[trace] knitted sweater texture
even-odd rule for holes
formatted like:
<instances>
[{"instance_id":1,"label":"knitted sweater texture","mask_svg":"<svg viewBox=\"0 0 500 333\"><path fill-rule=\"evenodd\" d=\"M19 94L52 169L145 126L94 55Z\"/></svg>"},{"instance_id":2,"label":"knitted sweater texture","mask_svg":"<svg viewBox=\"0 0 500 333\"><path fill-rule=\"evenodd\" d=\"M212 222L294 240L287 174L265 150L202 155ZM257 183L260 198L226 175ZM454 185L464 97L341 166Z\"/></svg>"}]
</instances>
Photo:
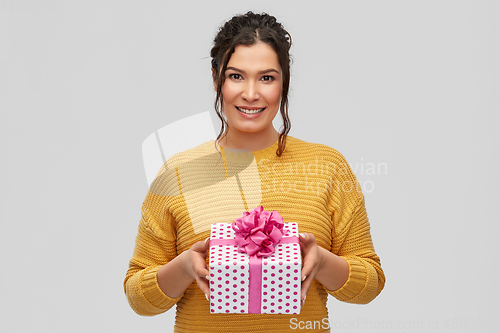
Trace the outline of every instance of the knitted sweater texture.
<instances>
[{"instance_id":1,"label":"knitted sweater texture","mask_svg":"<svg viewBox=\"0 0 500 333\"><path fill-rule=\"evenodd\" d=\"M325 145L310 143L288 136L285 151L280 158L276 156L277 142L264 150L247 152L224 149L211 141L173 156L163 166L149 189L144 201L134 250L124 282L124 290L132 310L141 315L150 316L162 313L177 305L175 332L278 332L291 331L301 322L317 323L307 332L329 332L328 322L327 299L328 294L343 302L366 304L375 298L384 287L385 277L373 246L363 196L356 178L344 157L336 150ZM279 212L285 222L298 222L299 232L313 233L318 245L346 259L349 267L348 281L336 291L327 290L315 279L299 315L269 314L211 314L209 303L195 282L178 298L172 298L164 294L157 284L157 270L197 242L209 237L211 223L231 223L243 213L261 205L266 210Z\"/></svg>"}]
</instances>

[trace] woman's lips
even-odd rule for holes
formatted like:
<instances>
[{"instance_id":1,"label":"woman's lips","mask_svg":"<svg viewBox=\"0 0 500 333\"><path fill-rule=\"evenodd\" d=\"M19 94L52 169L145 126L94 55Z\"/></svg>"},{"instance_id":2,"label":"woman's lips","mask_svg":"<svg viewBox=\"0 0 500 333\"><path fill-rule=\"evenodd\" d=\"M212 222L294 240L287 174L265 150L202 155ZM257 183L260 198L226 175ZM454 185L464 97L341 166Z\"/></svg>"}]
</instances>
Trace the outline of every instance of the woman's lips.
<instances>
[{"instance_id":1,"label":"woman's lips","mask_svg":"<svg viewBox=\"0 0 500 333\"><path fill-rule=\"evenodd\" d=\"M236 109L242 113L248 115L258 114L264 111L265 107L260 108L258 107L245 107L247 106L240 107L236 106Z\"/></svg>"}]
</instances>

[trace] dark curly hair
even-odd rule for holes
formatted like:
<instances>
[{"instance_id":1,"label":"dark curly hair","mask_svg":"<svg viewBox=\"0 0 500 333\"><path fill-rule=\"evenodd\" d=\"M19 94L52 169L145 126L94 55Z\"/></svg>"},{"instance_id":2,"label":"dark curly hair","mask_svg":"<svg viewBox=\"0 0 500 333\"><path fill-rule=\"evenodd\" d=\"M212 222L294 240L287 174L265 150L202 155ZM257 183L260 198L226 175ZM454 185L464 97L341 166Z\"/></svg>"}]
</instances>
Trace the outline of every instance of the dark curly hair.
<instances>
[{"instance_id":1,"label":"dark curly hair","mask_svg":"<svg viewBox=\"0 0 500 333\"><path fill-rule=\"evenodd\" d=\"M233 17L220 28L214 40L214 45L210 51L213 77L216 91L215 110L222 122L221 129L216 141L223 137L224 130L228 125L221 113L222 95L222 87L225 81L225 72L231 56L238 45L253 45L259 42L263 42L271 46L276 53L281 67L283 81L280 111L283 121L283 125L279 137L279 144L276 154L280 157L285 149L287 135L290 130L291 124L288 115L288 95L290 79L290 70L291 58L289 52L291 45L291 36L277 20L275 17L265 13L257 14L250 11L243 15L238 15Z\"/></svg>"}]
</instances>

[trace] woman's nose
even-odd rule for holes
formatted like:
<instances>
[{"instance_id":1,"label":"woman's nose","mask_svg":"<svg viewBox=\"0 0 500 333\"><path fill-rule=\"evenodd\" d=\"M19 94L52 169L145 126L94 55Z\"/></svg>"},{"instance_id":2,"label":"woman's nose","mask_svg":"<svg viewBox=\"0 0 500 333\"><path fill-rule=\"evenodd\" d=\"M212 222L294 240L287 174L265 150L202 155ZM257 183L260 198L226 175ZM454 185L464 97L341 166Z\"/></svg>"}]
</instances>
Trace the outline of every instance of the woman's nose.
<instances>
[{"instance_id":1,"label":"woman's nose","mask_svg":"<svg viewBox=\"0 0 500 333\"><path fill-rule=\"evenodd\" d=\"M253 83L247 83L245 86L245 88L242 94L242 98L247 101L250 102L251 102L258 99L259 98L259 94L258 94L256 85Z\"/></svg>"}]
</instances>

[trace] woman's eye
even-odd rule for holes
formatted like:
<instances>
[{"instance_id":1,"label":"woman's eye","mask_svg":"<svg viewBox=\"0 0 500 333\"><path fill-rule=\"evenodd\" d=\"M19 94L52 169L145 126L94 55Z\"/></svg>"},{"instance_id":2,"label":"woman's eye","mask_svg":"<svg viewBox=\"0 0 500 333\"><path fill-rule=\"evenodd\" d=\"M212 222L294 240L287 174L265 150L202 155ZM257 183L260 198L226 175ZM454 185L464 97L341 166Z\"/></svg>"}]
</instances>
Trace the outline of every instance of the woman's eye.
<instances>
[{"instance_id":1,"label":"woman's eye","mask_svg":"<svg viewBox=\"0 0 500 333\"><path fill-rule=\"evenodd\" d=\"M274 79L274 77L273 76L265 75L267 76L263 76L262 79L264 81L273 81Z\"/></svg>"},{"instance_id":2,"label":"woman's eye","mask_svg":"<svg viewBox=\"0 0 500 333\"><path fill-rule=\"evenodd\" d=\"M232 73L234 74L230 74L229 77L229 78L239 80L241 79L241 75L240 74Z\"/></svg>"}]
</instances>

